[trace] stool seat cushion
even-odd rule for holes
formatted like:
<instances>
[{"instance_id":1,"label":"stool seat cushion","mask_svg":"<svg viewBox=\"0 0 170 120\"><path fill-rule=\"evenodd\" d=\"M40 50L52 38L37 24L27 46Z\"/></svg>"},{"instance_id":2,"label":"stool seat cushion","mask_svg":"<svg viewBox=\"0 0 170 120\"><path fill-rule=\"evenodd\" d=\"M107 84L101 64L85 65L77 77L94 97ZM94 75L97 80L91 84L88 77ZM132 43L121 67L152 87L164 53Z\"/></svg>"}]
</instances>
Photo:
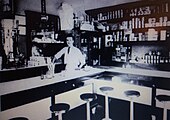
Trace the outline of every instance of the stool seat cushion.
<instances>
[{"instance_id":1,"label":"stool seat cushion","mask_svg":"<svg viewBox=\"0 0 170 120\"><path fill-rule=\"evenodd\" d=\"M170 101L170 96L168 95L158 95L157 94L156 99L161 102L166 101Z\"/></svg>"},{"instance_id":2,"label":"stool seat cushion","mask_svg":"<svg viewBox=\"0 0 170 120\"><path fill-rule=\"evenodd\" d=\"M140 92L133 90L128 90L124 92L127 97L131 97L134 96L139 97L140 96Z\"/></svg>"},{"instance_id":3,"label":"stool seat cushion","mask_svg":"<svg viewBox=\"0 0 170 120\"><path fill-rule=\"evenodd\" d=\"M103 92L108 91L112 91L114 89L112 87L106 86L105 87L101 87L100 90Z\"/></svg>"},{"instance_id":4,"label":"stool seat cushion","mask_svg":"<svg viewBox=\"0 0 170 120\"><path fill-rule=\"evenodd\" d=\"M28 120L28 118L24 117L17 117L9 119L10 120Z\"/></svg>"},{"instance_id":5,"label":"stool seat cushion","mask_svg":"<svg viewBox=\"0 0 170 120\"><path fill-rule=\"evenodd\" d=\"M70 109L70 105L65 103L58 103L56 104L55 104L51 106L50 105L50 109L52 112L57 111L62 111L63 110L68 111Z\"/></svg>"},{"instance_id":6,"label":"stool seat cushion","mask_svg":"<svg viewBox=\"0 0 170 120\"><path fill-rule=\"evenodd\" d=\"M87 101L96 99L97 96L95 94L91 93L83 93L85 94L81 94L80 97L81 99Z\"/></svg>"}]
</instances>

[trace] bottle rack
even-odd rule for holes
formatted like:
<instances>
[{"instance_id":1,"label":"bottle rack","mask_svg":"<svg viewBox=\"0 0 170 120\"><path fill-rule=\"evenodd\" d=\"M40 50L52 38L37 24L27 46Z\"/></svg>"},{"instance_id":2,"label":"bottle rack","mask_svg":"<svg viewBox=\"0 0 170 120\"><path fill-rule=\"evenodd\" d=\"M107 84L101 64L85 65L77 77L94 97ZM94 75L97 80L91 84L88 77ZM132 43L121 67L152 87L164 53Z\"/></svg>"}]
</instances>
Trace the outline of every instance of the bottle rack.
<instances>
[{"instance_id":1,"label":"bottle rack","mask_svg":"<svg viewBox=\"0 0 170 120\"><path fill-rule=\"evenodd\" d=\"M149 51L145 50L145 54L143 56L139 56L140 60L134 60L136 64L136 62L140 62L148 64L168 64L170 63L169 56L168 54L163 54L159 55L159 52L157 56L157 51L158 51L162 51L155 47L160 45L162 50L163 48L165 52L170 51L168 47L170 43L170 1L168 0L162 0L157 2L153 0L151 1L139 1L128 3L117 5L94 9L88 10L85 11L91 20L97 21L104 25L105 26L105 30L103 33L104 42L103 46L104 45L102 50L110 54L112 54L112 60L113 62L116 58L116 61L121 61L122 57L124 62L129 62L130 57L135 53L132 53L134 49L131 49L135 46L150 46L150 51L156 51L151 54L150 55ZM129 52L120 53L123 54L125 53L127 55L120 55L119 57L119 52L120 48L123 50L127 50ZM124 46L122 47L118 47L117 46L122 45ZM124 57L127 56L129 57Z\"/></svg>"},{"instance_id":2,"label":"bottle rack","mask_svg":"<svg viewBox=\"0 0 170 120\"><path fill-rule=\"evenodd\" d=\"M163 54L162 52L158 51L150 51L144 55L144 63L149 64L169 64L170 62L170 51L169 54L167 55L168 54L164 55L166 53Z\"/></svg>"}]
</instances>

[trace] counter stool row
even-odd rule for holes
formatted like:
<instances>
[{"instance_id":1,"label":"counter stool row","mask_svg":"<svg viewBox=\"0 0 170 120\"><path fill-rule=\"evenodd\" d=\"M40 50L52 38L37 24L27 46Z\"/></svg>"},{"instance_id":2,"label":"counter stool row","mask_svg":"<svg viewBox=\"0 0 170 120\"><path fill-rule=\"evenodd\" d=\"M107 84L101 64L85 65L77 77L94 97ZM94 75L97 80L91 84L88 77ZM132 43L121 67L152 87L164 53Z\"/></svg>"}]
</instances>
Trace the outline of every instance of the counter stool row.
<instances>
[{"instance_id":1,"label":"counter stool row","mask_svg":"<svg viewBox=\"0 0 170 120\"><path fill-rule=\"evenodd\" d=\"M130 120L134 120L134 109L133 105L134 105L133 101L134 97L139 97L140 96L140 92L133 90L128 90L124 92L126 96L130 98ZM109 109L108 94L109 92L114 90L114 88L106 86L105 87L101 87L100 89L105 95L105 118L102 119L105 120L111 120L113 119L109 118Z\"/></svg>"},{"instance_id":2,"label":"counter stool row","mask_svg":"<svg viewBox=\"0 0 170 120\"><path fill-rule=\"evenodd\" d=\"M70 105L66 103L58 103L56 104L55 104L51 106L50 107L51 112L55 113L56 117L57 116L58 120L62 120L62 114L66 112L70 109ZM128 90L124 92L126 96L130 99L130 120L134 120L134 100L133 102L134 97L138 97L140 96L140 92L133 90ZM85 94L81 94L80 97L82 100L86 101L87 120L91 120L90 115L90 102L98 98L97 97L95 94L91 93L83 93ZM113 119L109 118L109 109L108 94L109 92L114 90L114 88L106 86L105 87L101 87L100 89L105 95L105 118L101 119L104 120L111 120ZM159 102L163 102L164 103L163 114L163 120L168 120L167 117L167 110L166 106L167 102L170 102L170 96L166 95L157 95L156 98ZM10 120L28 120L28 118L24 117L17 117L9 119ZM57 118L53 118L51 119L55 119Z\"/></svg>"},{"instance_id":3,"label":"counter stool row","mask_svg":"<svg viewBox=\"0 0 170 120\"><path fill-rule=\"evenodd\" d=\"M130 102L130 120L134 120L134 98L136 97L140 97L140 92L135 90L128 90L123 93L129 98ZM101 87L100 89L104 94L105 92L105 118L102 119L105 120L113 120L109 118L109 109L108 96L108 92L113 90L113 88L111 87L105 86L107 87ZM163 111L163 120L168 120L167 115L167 109L166 107L168 102L170 102L170 96L168 95L157 95L156 98L159 102L163 102L164 106Z\"/></svg>"},{"instance_id":4,"label":"counter stool row","mask_svg":"<svg viewBox=\"0 0 170 120\"><path fill-rule=\"evenodd\" d=\"M123 93L129 98L130 102L130 120L134 120L134 98L136 97L140 97L140 92L135 90L128 90ZM62 114L69 110L70 107L69 104L63 103L60 103L50 106L50 110L55 113L57 113L58 117L58 120L62 120ZM111 120L113 119L109 118L109 108L108 93L114 90L114 88L113 87L105 86L103 87L100 88L100 89L105 95L105 117L101 120ZM98 98L97 97L95 94L91 93L84 93L80 95L80 98L85 101L86 101L87 120L91 120L90 115L90 102ZM167 102L170 101L170 96L164 95L160 95L156 96L157 97L155 98L159 101L164 103L164 106L165 106ZM163 116L163 120L167 120L167 111L166 107L165 107L164 107L164 112Z\"/></svg>"},{"instance_id":5,"label":"counter stool row","mask_svg":"<svg viewBox=\"0 0 170 120\"><path fill-rule=\"evenodd\" d=\"M69 110L70 106L68 104L64 103L58 103L56 104L55 104L51 106L50 105L50 109L53 113L57 113L58 117L58 120L62 120L62 114ZM83 93L85 94L81 94L80 97L82 100L86 101L86 102L87 120L91 120L90 113L90 102L97 98L97 96L95 94L91 93ZM101 87L100 89L105 95L105 118L101 119L104 120L111 120L113 119L109 118L109 109L108 94L109 92L114 90L114 88L106 86L105 87ZM133 115L134 117L133 111L134 113L133 108L133 98L135 97L139 97L140 95L141 94L137 91L133 91L132 90L128 91L125 91L126 96L129 97L131 102L129 103L131 104L130 111L131 115L130 113L130 120L134 120Z\"/></svg>"}]
</instances>

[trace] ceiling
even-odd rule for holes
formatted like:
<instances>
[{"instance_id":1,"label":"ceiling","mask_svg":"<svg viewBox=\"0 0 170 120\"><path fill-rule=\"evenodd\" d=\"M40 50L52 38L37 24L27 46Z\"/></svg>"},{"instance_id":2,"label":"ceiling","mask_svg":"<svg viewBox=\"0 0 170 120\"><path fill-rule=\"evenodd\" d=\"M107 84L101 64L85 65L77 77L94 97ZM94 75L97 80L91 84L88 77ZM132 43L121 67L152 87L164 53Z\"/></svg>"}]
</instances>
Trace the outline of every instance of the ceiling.
<instances>
[{"instance_id":1,"label":"ceiling","mask_svg":"<svg viewBox=\"0 0 170 120\"><path fill-rule=\"evenodd\" d=\"M57 15L58 8L61 2L66 2L72 6L74 10L74 12L80 13L84 11L85 10L97 8L109 6L125 3L129 2L138 1L140 0L46 0L46 10L48 14L52 14ZM40 12L41 10L41 0L15 0L16 4L16 13L19 14L23 15L25 10L29 10L36 11Z\"/></svg>"}]
</instances>

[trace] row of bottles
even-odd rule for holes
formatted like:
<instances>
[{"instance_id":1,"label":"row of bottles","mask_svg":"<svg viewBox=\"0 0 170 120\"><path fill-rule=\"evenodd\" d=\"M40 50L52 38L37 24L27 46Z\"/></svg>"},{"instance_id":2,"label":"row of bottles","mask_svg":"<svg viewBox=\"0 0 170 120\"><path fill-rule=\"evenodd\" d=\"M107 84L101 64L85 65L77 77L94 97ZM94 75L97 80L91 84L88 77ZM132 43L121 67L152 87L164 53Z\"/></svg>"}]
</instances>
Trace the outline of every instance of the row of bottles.
<instances>
[{"instance_id":1,"label":"row of bottles","mask_svg":"<svg viewBox=\"0 0 170 120\"><path fill-rule=\"evenodd\" d=\"M128 9L124 8L126 9L117 9L115 10L111 9L105 12L100 12L97 14L96 15L96 20L100 21L105 20L110 20L123 18L125 17L124 15L131 17L144 16L150 15L153 14L157 14L168 13L169 11L169 3L167 2L162 2L161 4L143 5L145 6L137 7L135 9L135 7Z\"/></svg>"},{"instance_id":2,"label":"row of bottles","mask_svg":"<svg viewBox=\"0 0 170 120\"><path fill-rule=\"evenodd\" d=\"M129 15L133 17L134 16L148 15L152 14L151 13L151 11L150 6L144 6L146 7L142 7L130 9L130 14Z\"/></svg>"},{"instance_id":3,"label":"row of bottles","mask_svg":"<svg viewBox=\"0 0 170 120\"><path fill-rule=\"evenodd\" d=\"M169 10L169 5L166 1L165 3L155 5L155 4L150 6L146 6L135 8L130 9L129 14L131 17L136 16L148 15L153 14L167 13Z\"/></svg>"},{"instance_id":4,"label":"row of bottles","mask_svg":"<svg viewBox=\"0 0 170 120\"><path fill-rule=\"evenodd\" d=\"M170 53L169 51L169 55L167 55L160 51L150 51L143 56L139 57L141 56L136 57L134 60L130 60L133 59L132 56L133 52L132 54L133 50L132 52L132 47L129 47L121 45L117 45L113 53L112 57L112 61L125 62L132 62L132 64L135 59L135 63L139 63L152 64L169 64L170 62Z\"/></svg>"},{"instance_id":5,"label":"row of bottles","mask_svg":"<svg viewBox=\"0 0 170 120\"><path fill-rule=\"evenodd\" d=\"M157 27L170 26L170 19L169 21L167 16L163 16L162 18L162 16L158 18L154 17L149 18L141 17L142 18L138 17L135 17L127 21L123 21L122 24L121 24L119 29L133 29L144 28L148 28L152 27L153 28Z\"/></svg>"},{"instance_id":6,"label":"row of bottles","mask_svg":"<svg viewBox=\"0 0 170 120\"><path fill-rule=\"evenodd\" d=\"M159 64L170 63L170 55L164 56L166 55L162 55L164 54L159 51L150 51L144 55L144 63L151 64Z\"/></svg>"},{"instance_id":7,"label":"row of bottles","mask_svg":"<svg viewBox=\"0 0 170 120\"><path fill-rule=\"evenodd\" d=\"M124 33L124 37L123 41L166 41L167 39L167 42L170 38L170 32L169 30L165 30L163 29L159 31L152 28L150 29L149 29L145 32L137 32L133 33L132 31L127 32L129 33Z\"/></svg>"},{"instance_id":8,"label":"row of bottles","mask_svg":"<svg viewBox=\"0 0 170 120\"><path fill-rule=\"evenodd\" d=\"M105 35L105 47L113 47L114 42L127 41L165 41L170 39L170 30L165 30L163 29L159 31L152 28L149 29L145 32L134 32L131 30L120 30L114 31L110 34Z\"/></svg>"},{"instance_id":9,"label":"row of bottles","mask_svg":"<svg viewBox=\"0 0 170 120\"><path fill-rule=\"evenodd\" d=\"M119 31L113 31L112 34L109 34L105 35L105 47L113 47L115 41L123 41L125 36L124 37L124 32L121 30L117 30Z\"/></svg>"},{"instance_id":10,"label":"row of bottles","mask_svg":"<svg viewBox=\"0 0 170 120\"><path fill-rule=\"evenodd\" d=\"M123 18L124 16L123 9L118 10L110 11L106 12L97 14L97 19L98 21L105 20L110 20L114 19Z\"/></svg>"}]
</instances>

